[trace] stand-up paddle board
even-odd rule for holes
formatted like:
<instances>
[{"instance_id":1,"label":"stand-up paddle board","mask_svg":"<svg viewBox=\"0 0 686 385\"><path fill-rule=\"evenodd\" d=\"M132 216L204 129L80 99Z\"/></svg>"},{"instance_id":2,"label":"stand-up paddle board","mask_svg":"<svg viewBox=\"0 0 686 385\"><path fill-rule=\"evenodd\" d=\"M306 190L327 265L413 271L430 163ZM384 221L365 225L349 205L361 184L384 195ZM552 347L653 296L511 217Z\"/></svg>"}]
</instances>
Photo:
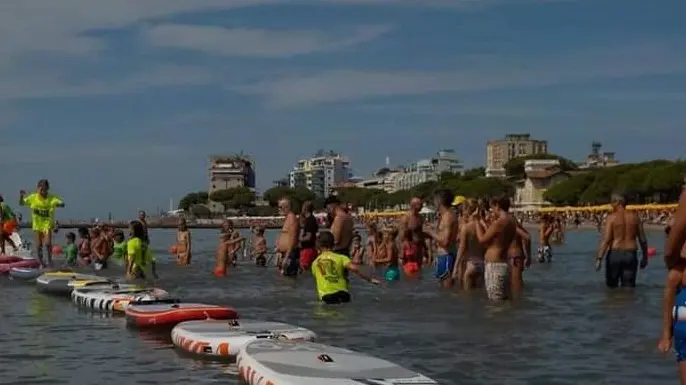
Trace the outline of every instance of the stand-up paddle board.
<instances>
[{"instance_id":1,"label":"stand-up paddle board","mask_svg":"<svg viewBox=\"0 0 686 385\"><path fill-rule=\"evenodd\" d=\"M35 279L44 273L45 271L39 268L30 268L16 267L12 267L9 272L10 277L17 279L24 280L30 280Z\"/></svg>"},{"instance_id":2,"label":"stand-up paddle board","mask_svg":"<svg viewBox=\"0 0 686 385\"><path fill-rule=\"evenodd\" d=\"M301 342L285 340L272 340L264 339L248 343L238 354L237 363L240 377L250 385L266 385L270 384L287 385L421 385L437 385L437 382L423 375L407 369L388 361L340 348L309 342Z\"/></svg>"},{"instance_id":3,"label":"stand-up paddle board","mask_svg":"<svg viewBox=\"0 0 686 385\"><path fill-rule=\"evenodd\" d=\"M184 303L177 300L161 300L159 301L133 302L126 307L125 312L127 320L127 324L138 327L171 327L179 323L187 321L211 319L218 320L227 320L239 318L235 310L231 308L213 305L194 303Z\"/></svg>"},{"instance_id":4,"label":"stand-up paddle board","mask_svg":"<svg viewBox=\"0 0 686 385\"><path fill-rule=\"evenodd\" d=\"M211 358L222 359L236 356L242 347L252 341L259 339L283 339L309 341L316 339L316 334L310 330L300 327L278 322L271 322L240 319L242 320L219 321L215 320L181 322L172 329L171 336L174 346L188 353L200 355Z\"/></svg>"},{"instance_id":5,"label":"stand-up paddle board","mask_svg":"<svg viewBox=\"0 0 686 385\"><path fill-rule=\"evenodd\" d=\"M123 312L128 304L132 302L153 301L169 297L167 292L161 289L155 288L147 288L129 287L123 288L118 284L112 284L108 286L102 286L78 288L74 289L71 294L72 300L77 306L95 311L106 312Z\"/></svg>"},{"instance_id":6,"label":"stand-up paddle board","mask_svg":"<svg viewBox=\"0 0 686 385\"><path fill-rule=\"evenodd\" d=\"M50 294L69 296L74 288L90 286L98 284L111 284L112 282L106 278L93 275L80 274L66 271L59 271L57 272L51 272L43 274L36 279L36 286L39 291Z\"/></svg>"}]
</instances>

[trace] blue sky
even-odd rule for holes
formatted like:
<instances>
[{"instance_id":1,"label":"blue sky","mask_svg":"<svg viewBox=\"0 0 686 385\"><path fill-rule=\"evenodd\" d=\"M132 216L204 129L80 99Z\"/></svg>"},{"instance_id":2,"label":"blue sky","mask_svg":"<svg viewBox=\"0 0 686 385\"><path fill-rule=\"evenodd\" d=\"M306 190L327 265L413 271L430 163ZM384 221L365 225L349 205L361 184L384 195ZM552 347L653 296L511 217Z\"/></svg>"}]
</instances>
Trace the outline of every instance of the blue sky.
<instances>
[{"instance_id":1,"label":"blue sky","mask_svg":"<svg viewBox=\"0 0 686 385\"><path fill-rule=\"evenodd\" d=\"M155 210L191 191L207 189L208 155L244 151L256 158L258 186L262 191L288 172L295 161L323 147L348 154L358 175L363 176L382 166L387 155L393 164L406 164L444 147L454 148L467 166L484 164L485 141L512 132L526 132L549 141L550 152L581 160L598 139L623 162L683 156L686 114L686 3L681 0L326 0L310 1L264 0L20 0L0 2L0 162L4 196L14 202L19 188L32 189L39 178L47 177L67 204L60 218L104 216L110 211L117 217L133 217L137 208Z\"/></svg>"}]
</instances>

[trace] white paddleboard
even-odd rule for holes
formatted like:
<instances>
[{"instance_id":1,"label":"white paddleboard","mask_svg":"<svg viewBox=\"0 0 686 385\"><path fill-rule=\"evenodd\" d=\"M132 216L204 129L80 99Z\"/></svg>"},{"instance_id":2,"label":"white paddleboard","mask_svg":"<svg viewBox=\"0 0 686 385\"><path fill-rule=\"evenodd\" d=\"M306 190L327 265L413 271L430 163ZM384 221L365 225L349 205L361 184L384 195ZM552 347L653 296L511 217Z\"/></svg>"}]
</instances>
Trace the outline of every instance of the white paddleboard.
<instances>
[{"instance_id":1,"label":"white paddleboard","mask_svg":"<svg viewBox=\"0 0 686 385\"><path fill-rule=\"evenodd\" d=\"M282 339L308 341L312 341L317 338L316 334L310 330L300 327L279 322L272 322L240 319L229 321L207 320L182 322L173 328L171 334L172 341L176 347L186 352L213 358L224 358L236 356L242 347L248 343L258 339Z\"/></svg>"},{"instance_id":2,"label":"white paddleboard","mask_svg":"<svg viewBox=\"0 0 686 385\"><path fill-rule=\"evenodd\" d=\"M315 343L284 340L270 340L266 339L249 342L238 354L237 363L240 377L250 385L266 385L270 384L289 385L437 385L437 382L423 375L407 369L388 361L340 348Z\"/></svg>"},{"instance_id":3,"label":"white paddleboard","mask_svg":"<svg viewBox=\"0 0 686 385\"><path fill-rule=\"evenodd\" d=\"M134 285L126 284L108 284L103 286L97 285L94 287L89 286L81 288L74 289L71 294L72 300L75 304L81 307L96 311L107 312L124 312L127 305L131 302L156 300L168 297L168 293L162 289L152 288L142 288Z\"/></svg>"}]
</instances>

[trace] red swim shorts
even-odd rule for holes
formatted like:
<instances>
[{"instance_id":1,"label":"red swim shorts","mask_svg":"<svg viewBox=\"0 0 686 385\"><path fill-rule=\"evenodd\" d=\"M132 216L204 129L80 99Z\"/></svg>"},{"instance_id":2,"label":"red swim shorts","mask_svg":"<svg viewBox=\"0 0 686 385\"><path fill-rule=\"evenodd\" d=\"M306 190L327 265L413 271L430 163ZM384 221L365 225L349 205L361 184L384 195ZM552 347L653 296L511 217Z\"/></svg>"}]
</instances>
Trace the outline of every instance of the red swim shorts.
<instances>
[{"instance_id":1,"label":"red swim shorts","mask_svg":"<svg viewBox=\"0 0 686 385\"><path fill-rule=\"evenodd\" d=\"M299 260L300 266L303 270L309 270L313 261L314 261L317 256L317 250L314 248L306 248L300 250Z\"/></svg>"}]
</instances>

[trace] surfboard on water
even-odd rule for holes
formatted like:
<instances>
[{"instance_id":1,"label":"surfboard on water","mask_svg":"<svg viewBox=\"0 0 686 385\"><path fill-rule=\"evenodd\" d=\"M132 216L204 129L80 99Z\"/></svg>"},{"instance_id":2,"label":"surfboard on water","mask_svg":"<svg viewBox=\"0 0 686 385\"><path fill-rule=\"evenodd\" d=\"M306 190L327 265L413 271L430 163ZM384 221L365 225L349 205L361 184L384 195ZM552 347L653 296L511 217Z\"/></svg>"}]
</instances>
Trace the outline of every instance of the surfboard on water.
<instances>
[{"instance_id":1,"label":"surfboard on water","mask_svg":"<svg viewBox=\"0 0 686 385\"><path fill-rule=\"evenodd\" d=\"M164 290L156 288L143 288L137 285L125 284L109 284L109 286L104 285L94 287L90 286L74 289L71 294L72 300L77 306L100 312L123 312L128 304L132 302L151 301L169 297L169 294Z\"/></svg>"},{"instance_id":2,"label":"surfboard on water","mask_svg":"<svg viewBox=\"0 0 686 385\"><path fill-rule=\"evenodd\" d=\"M125 311L127 322L130 326L143 327L172 327L179 323L187 321L211 319L220 320L238 319L238 315L234 309L227 307L206 304L194 303L186 303L171 299L157 301L133 302L126 307Z\"/></svg>"},{"instance_id":3,"label":"surfboard on water","mask_svg":"<svg viewBox=\"0 0 686 385\"><path fill-rule=\"evenodd\" d=\"M220 359L235 357L243 346L252 341L259 339L273 339L278 338L294 340L311 341L317 338L316 334L310 330L300 327L284 323L241 319L228 321L208 320L183 322L174 327L171 334L173 344L178 348L188 353L195 354L211 358Z\"/></svg>"},{"instance_id":4,"label":"surfboard on water","mask_svg":"<svg viewBox=\"0 0 686 385\"><path fill-rule=\"evenodd\" d=\"M69 296L74 288L78 287L82 287L99 284L110 284L113 282L105 277L101 277L93 275L82 274L66 271L59 271L55 272L50 272L43 274L36 279L36 285L38 290L50 294Z\"/></svg>"},{"instance_id":5,"label":"surfboard on water","mask_svg":"<svg viewBox=\"0 0 686 385\"><path fill-rule=\"evenodd\" d=\"M421 374L410 370L388 361L345 349L309 342L264 339L248 343L238 354L237 363L240 377L250 385L265 385L269 384L288 385L415 385L437 385L437 382Z\"/></svg>"},{"instance_id":6,"label":"surfboard on water","mask_svg":"<svg viewBox=\"0 0 686 385\"><path fill-rule=\"evenodd\" d=\"M37 268L12 267L9 272L10 276L16 279L29 280L35 279L44 273L44 270Z\"/></svg>"}]
</instances>

